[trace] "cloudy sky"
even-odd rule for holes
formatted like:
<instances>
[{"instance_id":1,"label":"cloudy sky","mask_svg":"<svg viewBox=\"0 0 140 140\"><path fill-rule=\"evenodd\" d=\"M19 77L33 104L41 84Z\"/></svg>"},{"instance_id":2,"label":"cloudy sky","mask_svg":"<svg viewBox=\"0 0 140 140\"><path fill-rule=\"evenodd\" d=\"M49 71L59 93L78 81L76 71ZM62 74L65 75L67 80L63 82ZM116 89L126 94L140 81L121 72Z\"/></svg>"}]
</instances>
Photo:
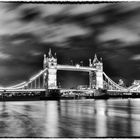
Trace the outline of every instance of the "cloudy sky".
<instances>
[{"instance_id":1,"label":"cloudy sky","mask_svg":"<svg viewBox=\"0 0 140 140\"><path fill-rule=\"evenodd\" d=\"M87 4L55 4L43 3L8 3L1 2L0 5L0 85L5 86L18 83L29 79L33 75L42 69L43 54L48 52L48 48L52 48L53 52L57 52L58 63L67 64L72 60L74 64L78 63L83 59L84 65L88 65L88 59L93 58L95 53L97 53L98 57L102 57L104 64L104 72L116 82L121 78L125 80L125 82L129 84L135 79L140 79L140 2L131 2ZM86 73L62 72L58 72L58 80L65 86L74 86L77 84L84 84L88 81L88 77Z\"/></svg>"}]
</instances>

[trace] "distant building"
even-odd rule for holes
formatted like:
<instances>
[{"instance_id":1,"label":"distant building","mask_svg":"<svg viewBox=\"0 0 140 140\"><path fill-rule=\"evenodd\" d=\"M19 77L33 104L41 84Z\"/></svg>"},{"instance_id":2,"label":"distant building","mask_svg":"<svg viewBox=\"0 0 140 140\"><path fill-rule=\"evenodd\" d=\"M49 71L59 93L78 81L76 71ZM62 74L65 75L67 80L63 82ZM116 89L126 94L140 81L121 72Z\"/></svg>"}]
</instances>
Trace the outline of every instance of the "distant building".
<instances>
[{"instance_id":1,"label":"distant building","mask_svg":"<svg viewBox=\"0 0 140 140\"><path fill-rule=\"evenodd\" d=\"M140 85L140 80L133 80L135 81L131 84L134 85Z\"/></svg>"},{"instance_id":2,"label":"distant building","mask_svg":"<svg viewBox=\"0 0 140 140\"><path fill-rule=\"evenodd\" d=\"M87 89L88 87L88 85L81 85L77 86L77 89L82 90L83 89Z\"/></svg>"},{"instance_id":3,"label":"distant building","mask_svg":"<svg viewBox=\"0 0 140 140\"><path fill-rule=\"evenodd\" d=\"M122 79L119 79L118 85L123 86L124 86L124 83Z\"/></svg>"}]
</instances>

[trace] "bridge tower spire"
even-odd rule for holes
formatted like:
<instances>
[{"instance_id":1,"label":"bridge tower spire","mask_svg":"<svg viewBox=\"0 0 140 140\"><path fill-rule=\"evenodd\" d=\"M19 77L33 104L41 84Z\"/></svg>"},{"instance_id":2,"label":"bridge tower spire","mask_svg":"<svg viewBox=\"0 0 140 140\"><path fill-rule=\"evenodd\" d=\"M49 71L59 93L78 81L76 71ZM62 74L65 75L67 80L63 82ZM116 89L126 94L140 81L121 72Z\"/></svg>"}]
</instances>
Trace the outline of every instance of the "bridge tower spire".
<instances>
[{"instance_id":1,"label":"bridge tower spire","mask_svg":"<svg viewBox=\"0 0 140 140\"><path fill-rule=\"evenodd\" d=\"M49 69L44 73L44 79L43 83L45 84L43 84L45 88L52 89L57 89L57 58L55 57L53 57L51 50L52 49L49 49L48 56L46 59L44 55L44 60L45 64L44 65L44 69L47 68Z\"/></svg>"},{"instance_id":2,"label":"bridge tower spire","mask_svg":"<svg viewBox=\"0 0 140 140\"><path fill-rule=\"evenodd\" d=\"M90 71L89 74L89 88L92 89L93 87L93 75L94 77L93 71ZM93 66L91 61L93 60L89 59L89 67L92 67Z\"/></svg>"},{"instance_id":3,"label":"bridge tower spire","mask_svg":"<svg viewBox=\"0 0 140 140\"><path fill-rule=\"evenodd\" d=\"M89 67L92 67L91 59L89 59Z\"/></svg>"},{"instance_id":4,"label":"bridge tower spire","mask_svg":"<svg viewBox=\"0 0 140 140\"><path fill-rule=\"evenodd\" d=\"M51 48L49 48L48 56L49 58L54 57L52 55Z\"/></svg>"},{"instance_id":5,"label":"bridge tower spire","mask_svg":"<svg viewBox=\"0 0 140 140\"><path fill-rule=\"evenodd\" d=\"M46 54L44 54L44 58L43 65L43 69L45 69L47 65L48 59L46 56Z\"/></svg>"},{"instance_id":6,"label":"bridge tower spire","mask_svg":"<svg viewBox=\"0 0 140 140\"><path fill-rule=\"evenodd\" d=\"M94 55L93 64L100 62L99 61L96 54Z\"/></svg>"}]
</instances>

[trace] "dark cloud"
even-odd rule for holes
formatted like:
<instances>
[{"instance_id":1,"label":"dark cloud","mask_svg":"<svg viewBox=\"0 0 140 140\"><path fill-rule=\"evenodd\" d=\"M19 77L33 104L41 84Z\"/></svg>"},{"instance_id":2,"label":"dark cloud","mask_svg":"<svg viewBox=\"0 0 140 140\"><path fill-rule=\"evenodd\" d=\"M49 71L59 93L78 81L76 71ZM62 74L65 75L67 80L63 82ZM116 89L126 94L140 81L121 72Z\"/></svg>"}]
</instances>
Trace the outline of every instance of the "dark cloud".
<instances>
[{"instance_id":1,"label":"dark cloud","mask_svg":"<svg viewBox=\"0 0 140 140\"><path fill-rule=\"evenodd\" d=\"M104 67L104 72L117 82L120 77L125 79L128 84L134 79L140 79L139 73L140 67L139 63L140 59L140 40L139 42L140 34L139 22L140 16L140 2L130 2L90 4L53 4L31 3L16 3L0 3L0 15L1 19L0 24L1 29L0 32L0 79L3 79L0 84L3 85L9 85L12 83L17 83L26 80L34 74L38 72L42 67L43 54L48 52L49 48L52 48L53 52L57 52L58 62L62 64L71 63L72 58L74 64L76 64L83 60L84 65L88 65L88 59L93 58L95 53L97 53L98 57L103 57ZM71 83L70 87L76 86L76 83L81 84L88 83L88 78L86 73L82 74L63 72L59 72L59 80L66 88ZM69 79L69 83L66 83L65 79ZM76 74L78 78L74 78ZM81 83L77 82L81 81Z\"/></svg>"},{"instance_id":2,"label":"dark cloud","mask_svg":"<svg viewBox=\"0 0 140 140\"><path fill-rule=\"evenodd\" d=\"M26 9L21 12L21 20L25 22L29 22L37 19L38 17L39 19L40 14L41 14L39 10L35 8L31 8L33 9Z\"/></svg>"}]
</instances>

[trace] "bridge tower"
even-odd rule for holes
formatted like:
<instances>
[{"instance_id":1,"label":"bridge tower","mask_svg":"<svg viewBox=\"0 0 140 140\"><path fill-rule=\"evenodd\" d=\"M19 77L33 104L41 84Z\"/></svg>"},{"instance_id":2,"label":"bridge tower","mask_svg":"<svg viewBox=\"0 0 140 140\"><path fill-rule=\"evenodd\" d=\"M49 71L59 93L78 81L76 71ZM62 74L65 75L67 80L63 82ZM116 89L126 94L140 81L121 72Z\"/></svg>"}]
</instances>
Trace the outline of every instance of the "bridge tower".
<instances>
[{"instance_id":1,"label":"bridge tower","mask_svg":"<svg viewBox=\"0 0 140 140\"><path fill-rule=\"evenodd\" d=\"M90 71L89 74L89 87L90 89L95 88L95 81L94 83L95 79L94 81L95 76L94 78L95 75L93 71ZM91 59L89 59L89 67L93 67L93 65L91 61Z\"/></svg>"},{"instance_id":2,"label":"bridge tower","mask_svg":"<svg viewBox=\"0 0 140 140\"><path fill-rule=\"evenodd\" d=\"M96 53L93 60L93 67L96 68L96 89L100 89L99 88L103 89L103 68L102 57L100 61L98 59Z\"/></svg>"},{"instance_id":3,"label":"bridge tower","mask_svg":"<svg viewBox=\"0 0 140 140\"><path fill-rule=\"evenodd\" d=\"M48 69L44 74L43 86L48 89L57 89L57 63L56 52L54 57L52 54L51 49L49 49L48 57L47 58L45 54L44 57L44 62L43 66L44 70L47 66Z\"/></svg>"},{"instance_id":4,"label":"bridge tower","mask_svg":"<svg viewBox=\"0 0 140 140\"><path fill-rule=\"evenodd\" d=\"M89 73L89 81L90 85L89 83L91 90L93 88L100 89L98 88L103 88L103 66L102 59L100 62L98 59L96 53L93 60L93 61L92 63L90 58L89 61L89 65L90 67L94 67L96 69L95 73L91 71Z\"/></svg>"}]
</instances>

